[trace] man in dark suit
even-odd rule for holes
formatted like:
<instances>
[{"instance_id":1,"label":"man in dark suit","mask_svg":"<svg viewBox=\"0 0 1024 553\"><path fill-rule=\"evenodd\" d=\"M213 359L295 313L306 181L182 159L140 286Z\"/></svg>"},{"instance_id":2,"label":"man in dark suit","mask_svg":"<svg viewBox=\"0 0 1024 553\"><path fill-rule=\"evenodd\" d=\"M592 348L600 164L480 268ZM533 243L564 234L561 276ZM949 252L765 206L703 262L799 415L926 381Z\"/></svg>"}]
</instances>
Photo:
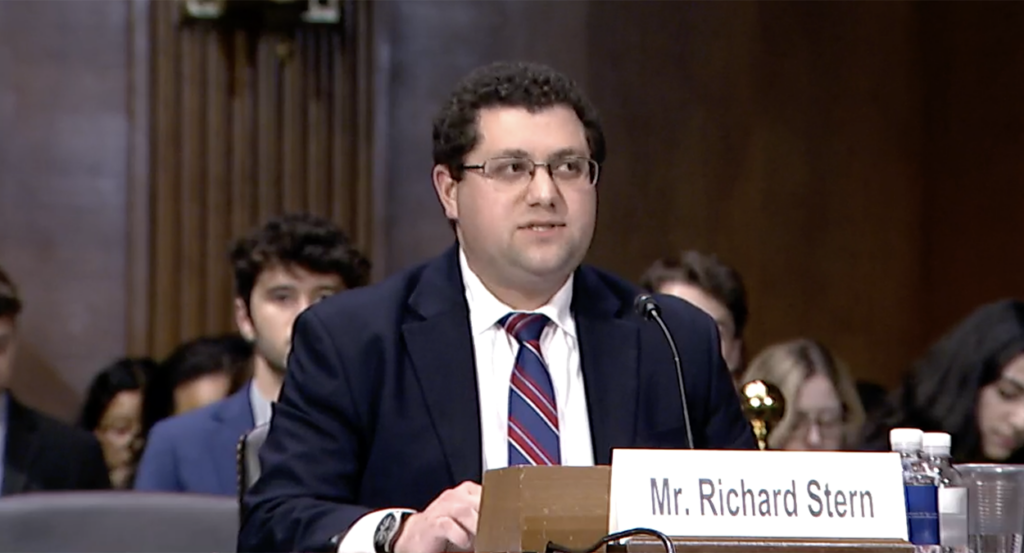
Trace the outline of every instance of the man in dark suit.
<instances>
[{"instance_id":1,"label":"man in dark suit","mask_svg":"<svg viewBox=\"0 0 1024 553\"><path fill-rule=\"evenodd\" d=\"M295 318L309 306L339 291L364 285L369 277L369 261L353 246L345 233L332 221L306 214L291 214L272 219L235 243L230 251L236 291L235 319L242 336L253 345L252 378L228 398L207 406L160 422L151 430L135 483L136 490L189 492L233 496L237 494L236 447L241 436L256 426L269 423L281 386Z\"/></svg>"},{"instance_id":2,"label":"man in dark suit","mask_svg":"<svg viewBox=\"0 0 1024 553\"><path fill-rule=\"evenodd\" d=\"M261 450L262 475L247 495L238 551L366 551L430 553L473 549L483 471L515 464L608 465L613 448L634 446L676 448L688 447L671 351L658 327L633 313L637 287L599 270L581 265L595 229L598 172L605 155L604 137L594 109L571 80L544 65L500 63L478 69L461 82L435 120L433 182L441 204L456 233L457 244L437 258L370 287L341 294L307 310L297 321L287 375L266 443ZM698 309L680 299L661 297L664 318L681 348L695 448L751 448L755 445L720 353L715 323Z\"/></svg>"},{"instance_id":3,"label":"man in dark suit","mask_svg":"<svg viewBox=\"0 0 1024 553\"><path fill-rule=\"evenodd\" d=\"M108 473L99 442L88 432L57 421L18 402L7 389L17 343L17 319L22 307L16 288L5 272L0 268L0 456L3 460L3 469L0 473L0 496L29 492L51 490L83 490L108 489L110 485Z\"/></svg>"}]
</instances>

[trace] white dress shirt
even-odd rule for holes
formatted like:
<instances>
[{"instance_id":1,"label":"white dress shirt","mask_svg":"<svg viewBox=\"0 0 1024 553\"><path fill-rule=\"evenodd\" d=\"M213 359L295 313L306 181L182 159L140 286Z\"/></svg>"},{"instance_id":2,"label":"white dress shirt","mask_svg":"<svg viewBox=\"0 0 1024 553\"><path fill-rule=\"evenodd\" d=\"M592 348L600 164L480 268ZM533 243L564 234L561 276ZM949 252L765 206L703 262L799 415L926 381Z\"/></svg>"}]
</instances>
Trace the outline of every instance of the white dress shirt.
<instances>
[{"instance_id":1,"label":"white dress shirt","mask_svg":"<svg viewBox=\"0 0 1024 553\"><path fill-rule=\"evenodd\" d=\"M469 314L478 385L483 471L508 466L508 414L511 377L519 343L498 324L500 319L514 310L496 298L469 267L464 254L460 248L459 258ZM573 280L572 275L548 303L532 312L545 314L551 321L544 330L540 339L541 351L550 374L558 413L561 465L593 466L593 448L575 323L571 311ZM352 526L339 546L338 553L374 553L373 538L377 526L387 513L406 511L402 509L386 509L367 513Z\"/></svg>"},{"instance_id":2,"label":"white dress shirt","mask_svg":"<svg viewBox=\"0 0 1024 553\"><path fill-rule=\"evenodd\" d=\"M272 402L261 394L257 388L254 380L250 379L249 385L249 400L254 422L254 428L270 422L272 415Z\"/></svg>"}]
</instances>

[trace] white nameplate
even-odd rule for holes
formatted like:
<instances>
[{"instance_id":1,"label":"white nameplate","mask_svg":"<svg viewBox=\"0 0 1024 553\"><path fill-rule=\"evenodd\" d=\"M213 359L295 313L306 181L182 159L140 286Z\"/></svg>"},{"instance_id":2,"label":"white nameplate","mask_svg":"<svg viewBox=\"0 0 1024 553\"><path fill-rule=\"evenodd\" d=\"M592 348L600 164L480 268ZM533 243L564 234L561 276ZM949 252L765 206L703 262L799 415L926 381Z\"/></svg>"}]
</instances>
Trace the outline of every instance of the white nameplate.
<instances>
[{"instance_id":1,"label":"white nameplate","mask_svg":"<svg viewBox=\"0 0 1024 553\"><path fill-rule=\"evenodd\" d=\"M893 453L615 449L612 455L609 532L641 527L655 529L670 536L685 537L816 538L907 539L907 524L900 457Z\"/></svg>"}]
</instances>

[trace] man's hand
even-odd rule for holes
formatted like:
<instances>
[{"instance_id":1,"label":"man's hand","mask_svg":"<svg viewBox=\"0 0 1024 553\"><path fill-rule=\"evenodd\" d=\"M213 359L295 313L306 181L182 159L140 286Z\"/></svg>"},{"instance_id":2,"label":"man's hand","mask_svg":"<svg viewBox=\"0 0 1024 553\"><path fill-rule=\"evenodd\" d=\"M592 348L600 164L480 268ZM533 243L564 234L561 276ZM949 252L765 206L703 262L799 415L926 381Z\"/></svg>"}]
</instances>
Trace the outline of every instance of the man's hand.
<instances>
[{"instance_id":1,"label":"man's hand","mask_svg":"<svg viewBox=\"0 0 1024 553\"><path fill-rule=\"evenodd\" d=\"M448 551L472 551L477 529L481 492L481 485L467 481L454 488L444 491L422 512L411 515L404 523L394 546L395 553L442 553Z\"/></svg>"}]
</instances>

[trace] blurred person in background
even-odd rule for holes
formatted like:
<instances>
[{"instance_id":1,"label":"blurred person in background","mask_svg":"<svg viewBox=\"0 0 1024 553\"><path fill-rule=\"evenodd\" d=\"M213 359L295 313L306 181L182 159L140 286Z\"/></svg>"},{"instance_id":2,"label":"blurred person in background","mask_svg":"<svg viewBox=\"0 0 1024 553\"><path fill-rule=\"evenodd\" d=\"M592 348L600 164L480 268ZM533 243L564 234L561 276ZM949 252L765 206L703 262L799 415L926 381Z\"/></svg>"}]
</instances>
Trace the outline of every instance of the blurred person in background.
<instances>
[{"instance_id":1,"label":"blurred person in background","mask_svg":"<svg viewBox=\"0 0 1024 553\"><path fill-rule=\"evenodd\" d=\"M931 346L913 366L900 387L893 393L882 417L869 434L868 445L871 449L889 450L888 431L896 427L909 427L949 433L952 441L951 454L956 463L977 462L1024 463L1024 303L1014 299L1004 299L978 307Z\"/></svg>"},{"instance_id":2,"label":"blurred person in background","mask_svg":"<svg viewBox=\"0 0 1024 553\"><path fill-rule=\"evenodd\" d=\"M721 262L716 256L691 250L682 252L679 256L669 256L658 260L647 270L641 279L640 285L648 292L668 294L684 299L702 310L713 318L718 327L722 355L735 381L741 376L744 367L745 357L743 334L749 316L746 292L741 276L735 269Z\"/></svg>"},{"instance_id":3,"label":"blurred person in background","mask_svg":"<svg viewBox=\"0 0 1024 553\"><path fill-rule=\"evenodd\" d=\"M0 478L0 496L39 491L106 489L110 487L108 473L100 444L91 433L61 422L20 403L8 389L18 344L18 317L23 306L13 281L0 268L0 458L3 462Z\"/></svg>"},{"instance_id":4,"label":"blurred person in background","mask_svg":"<svg viewBox=\"0 0 1024 553\"><path fill-rule=\"evenodd\" d=\"M885 411L888 404L888 396L889 392L887 388L875 382L864 380L858 380L856 383L856 389L865 413L865 422L862 434L865 434L860 441L862 444L866 438L866 433L878 422Z\"/></svg>"},{"instance_id":5,"label":"blurred person in background","mask_svg":"<svg viewBox=\"0 0 1024 553\"><path fill-rule=\"evenodd\" d=\"M101 371L91 382L80 417L80 426L94 434L101 444L112 486L117 489L130 488L143 444L142 433L142 408L144 387L148 377L156 368L156 362L147 358L125 358L116 361Z\"/></svg>"},{"instance_id":6,"label":"blurred person in background","mask_svg":"<svg viewBox=\"0 0 1024 553\"><path fill-rule=\"evenodd\" d=\"M273 219L235 243L230 254L235 283L235 320L241 334L254 349L250 371L243 373L253 377L227 399L158 424L153 430L139 469L136 489L233 495L237 493L236 449L240 437L256 426L269 423L284 377L294 321L307 307L335 293L365 285L369 278L370 264L337 225L325 219L297 213Z\"/></svg>"},{"instance_id":7,"label":"blurred person in background","mask_svg":"<svg viewBox=\"0 0 1024 553\"><path fill-rule=\"evenodd\" d=\"M817 341L802 338L769 346L755 357L742 377L744 383L756 380L768 381L778 387L785 400L784 415L768 437L769 449L794 450L833 450L856 449L860 444L865 416L855 384L847 368L824 346Z\"/></svg>"},{"instance_id":8,"label":"blurred person in background","mask_svg":"<svg viewBox=\"0 0 1024 553\"><path fill-rule=\"evenodd\" d=\"M237 379L237 373L248 371L252 356L252 345L240 335L234 333L218 336L201 337L181 344L154 370L144 391L142 436L145 438L156 423L168 417L181 414L218 401L233 392L232 385Z\"/></svg>"}]
</instances>

